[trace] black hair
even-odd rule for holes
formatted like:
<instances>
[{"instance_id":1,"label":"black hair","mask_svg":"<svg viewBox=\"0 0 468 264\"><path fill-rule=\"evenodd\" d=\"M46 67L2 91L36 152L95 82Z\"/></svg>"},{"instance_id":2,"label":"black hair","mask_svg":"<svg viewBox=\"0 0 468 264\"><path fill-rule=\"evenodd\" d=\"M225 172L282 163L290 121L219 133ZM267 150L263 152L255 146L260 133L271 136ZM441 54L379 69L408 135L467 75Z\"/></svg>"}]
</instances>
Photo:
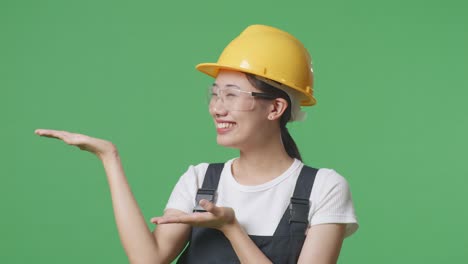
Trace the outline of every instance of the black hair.
<instances>
[{"instance_id":1,"label":"black hair","mask_svg":"<svg viewBox=\"0 0 468 264\"><path fill-rule=\"evenodd\" d=\"M255 75L246 73L247 78L250 83L256 88L260 90L265 93L272 95L276 98L283 98L288 102L288 106L284 112L280 119L280 124L281 138L285 149L287 153L290 157L303 161L298 148L295 142L291 136L286 126L291 117L291 100L289 96L286 92L271 85L255 77Z\"/></svg>"}]
</instances>

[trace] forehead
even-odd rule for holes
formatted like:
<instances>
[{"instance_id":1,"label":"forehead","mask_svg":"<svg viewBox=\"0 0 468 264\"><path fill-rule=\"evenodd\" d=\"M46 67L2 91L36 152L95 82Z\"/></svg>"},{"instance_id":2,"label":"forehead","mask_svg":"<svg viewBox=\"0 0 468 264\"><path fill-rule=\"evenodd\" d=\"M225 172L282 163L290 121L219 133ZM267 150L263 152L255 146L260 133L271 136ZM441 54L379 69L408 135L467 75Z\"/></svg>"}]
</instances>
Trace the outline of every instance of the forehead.
<instances>
[{"instance_id":1,"label":"forehead","mask_svg":"<svg viewBox=\"0 0 468 264\"><path fill-rule=\"evenodd\" d=\"M258 91L249 81L244 73L235 71L220 70L220 71L218 75L215 80L214 85L221 87L232 86L236 86L246 91Z\"/></svg>"}]
</instances>

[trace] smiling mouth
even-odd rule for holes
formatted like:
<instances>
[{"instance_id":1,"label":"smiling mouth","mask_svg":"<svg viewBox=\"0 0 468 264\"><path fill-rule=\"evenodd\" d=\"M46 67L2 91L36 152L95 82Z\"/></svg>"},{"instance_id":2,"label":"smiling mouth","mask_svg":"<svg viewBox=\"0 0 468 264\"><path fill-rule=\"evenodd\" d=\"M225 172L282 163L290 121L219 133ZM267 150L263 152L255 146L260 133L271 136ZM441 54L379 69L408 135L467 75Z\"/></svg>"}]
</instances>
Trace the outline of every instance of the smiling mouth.
<instances>
[{"instance_id":1,"label":"smiling mouth","mask_svg":"<svg viewBox=\"0 0 468 264\"><path fill-rule=\"evenodd\" d=\"M230 123L224 122L222 123L217 123L216 126L218 129L226 129L234 127L237 124L233 123Z\"/></svg>"}]
</instances>

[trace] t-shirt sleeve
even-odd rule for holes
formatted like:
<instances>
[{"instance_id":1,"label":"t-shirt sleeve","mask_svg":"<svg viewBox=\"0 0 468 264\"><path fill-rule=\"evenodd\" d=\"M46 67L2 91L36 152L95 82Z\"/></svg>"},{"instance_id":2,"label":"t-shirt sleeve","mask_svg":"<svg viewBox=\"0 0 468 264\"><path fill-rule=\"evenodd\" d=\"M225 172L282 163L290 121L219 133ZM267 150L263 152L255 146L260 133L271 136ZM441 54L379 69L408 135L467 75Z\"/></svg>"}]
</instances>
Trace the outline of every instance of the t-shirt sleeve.
<instances>
[{"instance_id":1,"label":"t-shirt sleeve","mask_svg":"<svg viewBox=\"0 0 468 264\"><path fill-rule=\"evenodd\" d=\"M320 169L312 190L311 199L311 209L309 213L310 226L314 225L330 223L339 223L346 224L346 231L345 236L349 236L355 232L358 228L358 224L350 190L349 185L345 178L340 175L335 171L330 169Z\"/></svg>"},{"instance_id":2,"label":"t-shirt sleeve","mask_svg":"<svg viewBox=\"0 0 468 264\"><path fill-rule=\"evenodd\" d=\"M173 190L166 205L165 209L176 209L190 214L195 206L195 201L197 190L201 187L208 164L206 163L202 163L195 166L190 166L184 174L180 177Z\"/></svg>"}]
</instances>

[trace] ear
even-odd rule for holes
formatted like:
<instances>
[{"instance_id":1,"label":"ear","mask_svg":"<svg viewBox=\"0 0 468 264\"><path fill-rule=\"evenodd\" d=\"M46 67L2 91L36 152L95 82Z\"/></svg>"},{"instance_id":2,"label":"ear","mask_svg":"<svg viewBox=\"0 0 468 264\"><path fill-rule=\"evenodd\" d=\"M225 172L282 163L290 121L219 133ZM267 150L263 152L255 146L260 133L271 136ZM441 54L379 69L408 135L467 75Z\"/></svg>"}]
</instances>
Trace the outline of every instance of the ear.
<instances>
[{"instance_id":1,"label":"ear","mask_svg":"<svg viewBox=\"0 0 468 264\"><path fill-rule=\"evenodd\" d=\"M268 119L271 120L275 120L280 119L283 114L287 108L288 107L288 103L285 99L281 98L277 98L273 100L270 106L270 110L268 115Z\"/></svg>"}]
</instances>

